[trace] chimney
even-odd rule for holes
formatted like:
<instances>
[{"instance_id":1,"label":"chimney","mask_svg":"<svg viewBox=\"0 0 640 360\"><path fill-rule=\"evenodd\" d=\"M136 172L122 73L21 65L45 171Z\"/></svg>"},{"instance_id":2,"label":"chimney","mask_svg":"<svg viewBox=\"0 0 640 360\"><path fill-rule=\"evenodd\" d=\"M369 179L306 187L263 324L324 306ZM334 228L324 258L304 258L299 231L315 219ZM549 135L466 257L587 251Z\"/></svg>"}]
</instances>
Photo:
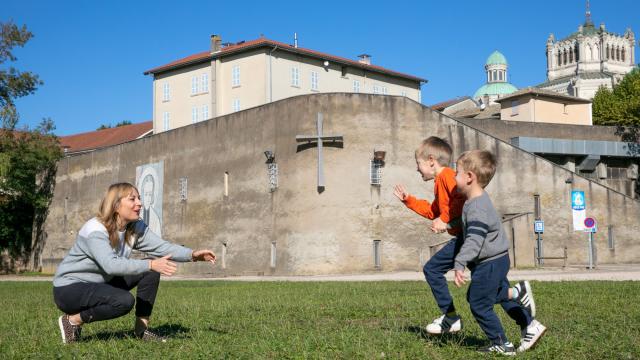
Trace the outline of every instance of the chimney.
<instances>
[{"instance_id":1,"label":"chimney","mask_svg":"<svg viewBox=\"0 0 640 360\"><path fill-rule=\"evenodd\" d=\"M211 42L211 52L212 54L221 50L221 37L218 35L214 34L210 36Z\"/></svg>"},{"instance_id":2,"label":"chimney","mask_svg":"<svg viewBox=\"0 0 640 360\"><path fill-rule=\"evenodd\" d=\"M371 55L365 54L360 54L362 55L358 55L359 60L358 61L363 64L370 65L371 65Z\"/></svg>"}]
</instances>

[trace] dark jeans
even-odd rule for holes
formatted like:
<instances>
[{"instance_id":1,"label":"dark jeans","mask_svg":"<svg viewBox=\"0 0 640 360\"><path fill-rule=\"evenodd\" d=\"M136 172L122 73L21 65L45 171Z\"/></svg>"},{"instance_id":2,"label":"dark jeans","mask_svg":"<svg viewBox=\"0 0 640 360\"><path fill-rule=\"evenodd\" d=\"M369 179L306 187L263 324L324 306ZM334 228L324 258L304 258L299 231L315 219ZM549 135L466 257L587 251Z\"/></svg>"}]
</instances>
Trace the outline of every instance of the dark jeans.
<instances>
[{"instance_id":1,"label":"dark jeans","mask_svg":"<svg viewBox=\"0 0 640 360\"><path fill-rule=\"evenodd\" d=\"M135 302L136 308L136 317L147 317L151 315L160 280L160 273L149 271L139 275L115 277L108 283L76 283L60 287L54 287L53 291L55 303L60 310L67 314L73 314L80 313L83 322L87 323L115 318L125 315L130 312ZM136 299L129 291L137 286Z\"/></svg>"},{"instance_id":2,"label":"dark jeans","mask_svg":"<svg viewBox=\"0 0 640 360\"><path fill-rule=\"evenodd\" d=\"M438 306L444 315L445 314L456 310L449 291L445 274L449 271L453 269L455 257L459 251L462 244L462 241L455 237L441 249L424 265L423 270L426 280L430 287Z\"/></svg>"},{"instance_id":3,"label":"dark jeans","mask_svg":"<svg viewBox=\"0 0 640 360\"><path fill-rule=\"evenodd\" d=\"M521 329L526 327L532 320L529 313L521 306L517 302L508 299L508 291L510 286L507 277L510 265L508 254L499 258L475 265L470 265L471 275L471 281L468 289L467 296L471 311L481 328L490 340L496 344L502 344L507 341L502 325L497 315L494 311L494 304L500 304L504 310L519 325Z\"/></svg>"}]
</instances>

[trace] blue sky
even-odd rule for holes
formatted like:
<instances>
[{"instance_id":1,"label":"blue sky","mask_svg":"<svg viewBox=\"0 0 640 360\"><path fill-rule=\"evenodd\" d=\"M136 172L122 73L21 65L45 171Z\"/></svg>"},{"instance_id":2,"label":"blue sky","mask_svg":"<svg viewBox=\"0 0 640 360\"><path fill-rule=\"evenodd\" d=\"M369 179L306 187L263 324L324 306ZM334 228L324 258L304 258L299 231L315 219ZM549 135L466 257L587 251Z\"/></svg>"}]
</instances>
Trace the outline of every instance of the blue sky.
<instances>
[{"instance_id":1,"label":"blue sky","mask_svg":"<svg viewBox=\"0 0 640 360\"><path fill-rule=\"evenodd\" d=\"M509 63L510 82L518 87L535 85L546 80L545 43L550 32L563 39L584 22L585 0L489 1L298 1L57 1L3 0L0 21L12 20L18 24L24 24L36 35L25 47L15 50L18 60L11 64L21 70L36 72L45 83L35 94L16 101L21 118L19 125L34 127L44 117L52 117L57 127L55 134L66 135L94 130L102 124L113 124L125 120L136 123L152 119L152 79L142 72L176 59L209 49L209 35L221 34L224 43L258 38L262 34L273 40L292 43L294 31L298 33L299 46L353 59L359 54L370 53L374 64L428 79L422 90L423 103L429 105L459 96L472 95L485 81L483 65L489 54L497 49L505 55ZM609 31L622 34L630 26L640 39L640 0L591 0L591 12L595 25L604 22ZM640 52L636 51L636 63Z\"/></svg>"}]
</instances>

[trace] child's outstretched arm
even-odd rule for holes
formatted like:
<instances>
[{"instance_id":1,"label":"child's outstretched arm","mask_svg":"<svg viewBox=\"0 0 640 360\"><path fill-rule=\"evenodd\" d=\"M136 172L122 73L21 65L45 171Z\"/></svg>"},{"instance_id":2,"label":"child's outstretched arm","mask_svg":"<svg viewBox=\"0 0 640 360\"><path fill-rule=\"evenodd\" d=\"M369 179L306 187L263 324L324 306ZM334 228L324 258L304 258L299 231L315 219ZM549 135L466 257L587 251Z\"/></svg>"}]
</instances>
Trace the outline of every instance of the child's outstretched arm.
<instances>
[{"instance_id":1,"label":"child's outstretched arm","mask_svg":"<svg viewBox=\"0 0 640 360\"><path fill-rule=\"evenodd\" d=\"M436 203L431 203L426 200L418 199L408 193L403 185L399 184L394 187L394 195L400 199L406 206L418 214L422 216L432 220L439 216L439 211Z\"/></svg>"}]
</instances>

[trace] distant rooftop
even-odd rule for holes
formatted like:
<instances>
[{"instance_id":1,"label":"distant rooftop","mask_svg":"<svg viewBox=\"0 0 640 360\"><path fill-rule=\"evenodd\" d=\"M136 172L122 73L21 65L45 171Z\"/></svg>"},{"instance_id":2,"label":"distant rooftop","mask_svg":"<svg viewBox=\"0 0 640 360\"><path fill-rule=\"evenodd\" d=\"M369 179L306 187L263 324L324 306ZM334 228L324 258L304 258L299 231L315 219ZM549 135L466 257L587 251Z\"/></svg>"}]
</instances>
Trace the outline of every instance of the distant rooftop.
<instances>
[{"instance_id":1,"label":"distant rooftop","mask_svg":"<svg viewBox=\"0 0 640 360\"><path fill-rule=\"evenodd\" d=\"M195 64L208 62L214 59L223 57L253 49L262 47L275 48L281 50L335 62L339 64L348 65L353 67L407 79L414 81L426 83L426 79L410 75L358 61L332 55L309 49L302 48L276 41L264 38L260 38L249 41L242 41L237 43L222 47L221 50L213 53L207 51L191 55L151 69L144 72L145 75L152 74L156 74L176 69Z\"/></svg>"},{"instance_id":2,"label":"distant rooftop","mask_svg":"<svg viewBox=\"0 0 640 360\"><path fill-rule=\"evenodd\" d=\"M60 143L66 154L78 153L90 151L131 141L151 134L153 127L153 121L144 122L89 132L60 137Z\"/></svg>"}]
</instances>

